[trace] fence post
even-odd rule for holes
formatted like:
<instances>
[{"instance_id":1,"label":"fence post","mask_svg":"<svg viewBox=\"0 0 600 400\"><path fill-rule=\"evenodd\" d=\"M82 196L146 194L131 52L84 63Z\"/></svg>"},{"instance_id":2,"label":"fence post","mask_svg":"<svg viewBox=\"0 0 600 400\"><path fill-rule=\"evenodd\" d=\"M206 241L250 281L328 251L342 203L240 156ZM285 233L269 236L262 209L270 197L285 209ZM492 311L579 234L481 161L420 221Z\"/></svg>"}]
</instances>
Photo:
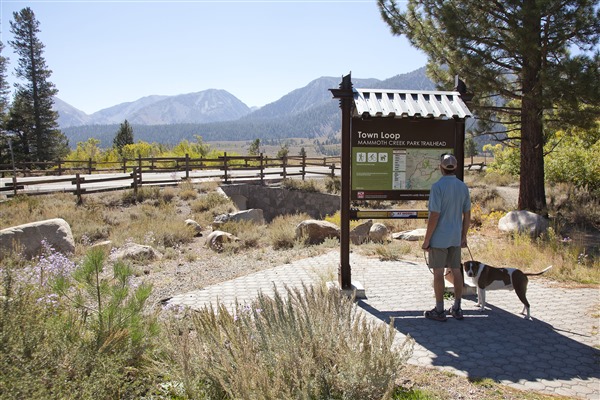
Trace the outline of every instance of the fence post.
<instances>
[{"instance_id":1,"label":"fence post","mask_svg":"<svg viewBox=\"0 0 600 400\"><path fill-rule=\"evenodd\" d=\"M331 169L331 177L332 179L335 178L335 172L336 164L334 163L332 163L330 167Z\"/></svg>"},{"instance_id":2,"label":"fence post","mask_svg":"<svg viewBox=\"0 0 600 400\"><path fill-rule=\"evenodd\" d=\"M186 179L189 179L190 167L190 158L188 153L186 153L185 156L185 173Z\"/></svg>"},{"instance_id":3,"label":"fence post","mask_svg":"<svg viewBox=\"0 0 600 400\"><path fill-rule=\"evenodd\" d=\"M16 174L13 174L12 180L13 186L13 191L15 197L17 194L17 179Z\"/></svg>"},{"instance_id":4,"label":"fence post","mask_svg":"<svg viewBox=\"0 0 600 400\"><path fill-rule=\"evenodd\" d=\"M302 178L303 182L305 180L306 166L306 154L302 154Z\"/></svg>"},{"instance_id":5,"label":"fence post","mask_svg":"<svg viewBox=\"0 0 600 400\"><path fill-rule=\"evenodd\" d=\"M90 157L88 161L88 174L91 175L92 173L92 158Z\"/></svg>"},{"instance_id":6,"label":"fence post","mask_svg":"<svg viewBox=\"0 0 600 400\"><path fill-rule=\"evenodd\" d=\"M62 168L61 161L59 158L58 163L58 176L62 176Z\"/></svg>"},{"instance_id":7,"label":"fence post","mask_svg":"<svg viewBox=\"0 0 600 400\"><path fill-rule=\"evenodd\" d=\"M223 160L224 178L224 183L226 184L230 183L228 181L228 171L227 158L227 154L228 153L224 152Z\"/></svg>"},{"instance_id":8,"label":"fence post","mask_svg":"<svg viewBox=\"0 0 600 400\"><path fill-rule=\"evenodd\" d=\"M262 186L264 183L264 166L263 153L260 153L260 182Z\"/></svg>"},{"instance_id":9,"label":"fence post","mask_svg":"<svg viewBox=\"0 0 600 400\"><path fill-rule=\"evenodd\" d=\"M76 180L75 178L76 184L76 188L77 204L80 205L83 203L81 193L80 174L78 173L76 173Z\"/></svg>"},{"instance_id":10,"label":"fence post","mask_svg":"<svg viewBox=\"0 0 600 400\"><path fill-rule=\"evenodd\" d=\"M283 156L282 159L282 165L283 169L282 176L283 174L283 179L286 179L287 173L286 168L287 160L287 156Z\"/></svg>"},{"instance_id":11,"label":"fence post","mask_svg":"<svg viewBox=\"0 0 600 400\"><path fill-rule=\"evenodd\" d=\"M138 192L138 169L135 167L134 166L132 172L131 176L133 177L133 181L132 185L133 185L134 198L134 202L137 202Z\"/></svg>"},{"instance_id":12,"label":"fence post","mask_svg":"<svg viewBox=\"0 0 600 400\"><path fill-rule=\"evenodd\" d=\"M126 173L126 165L127 163L125 158L122 159L123 163L123 173Z\"/></svg>"},{"instance_id":13,"label":"fence post","mask_svg":"<svg viewBox=\"0 0 600 400\"><path fill-rule=\"evenodd\" d=\"M141 154L138 154L138 166L140 174L141 174L142 168L142 163Z\"/></svg>"}]
</instances>

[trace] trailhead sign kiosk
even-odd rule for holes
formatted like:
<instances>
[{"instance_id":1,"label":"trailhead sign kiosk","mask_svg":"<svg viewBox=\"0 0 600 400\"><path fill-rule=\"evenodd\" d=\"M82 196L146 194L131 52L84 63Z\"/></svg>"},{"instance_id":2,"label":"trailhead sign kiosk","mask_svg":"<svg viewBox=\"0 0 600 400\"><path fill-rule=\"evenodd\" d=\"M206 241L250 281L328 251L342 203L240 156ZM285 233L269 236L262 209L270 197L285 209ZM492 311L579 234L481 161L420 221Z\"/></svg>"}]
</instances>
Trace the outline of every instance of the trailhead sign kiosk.
<instances>
[{"instance_id":1,"label":"trailhead sign kiosk","mask_svg":"<svg viewBox=\"0 0 600 400\"><path fill-rule=\"evenodd\" d=\"M341 197L341 224L339 282L342 291L350 291L357 297L364 297L364 290L357 281L352 284L349 260L350 229L349 220L367 219L428 218L428 210L361 210L350 207L351 201L372 200L393 201L416 200L428 200L431 187L441 176L439 169L440 157L445 154L454 154L458 162L457 177L462 180L464 176L464 157L465 119L472 116L463 99L464 94L457 91L433 91L366 89L353 89L350 74L343 77L339 89L330 89L334 97L339 99L342 112Z\"/></svg>"}]
</instances>

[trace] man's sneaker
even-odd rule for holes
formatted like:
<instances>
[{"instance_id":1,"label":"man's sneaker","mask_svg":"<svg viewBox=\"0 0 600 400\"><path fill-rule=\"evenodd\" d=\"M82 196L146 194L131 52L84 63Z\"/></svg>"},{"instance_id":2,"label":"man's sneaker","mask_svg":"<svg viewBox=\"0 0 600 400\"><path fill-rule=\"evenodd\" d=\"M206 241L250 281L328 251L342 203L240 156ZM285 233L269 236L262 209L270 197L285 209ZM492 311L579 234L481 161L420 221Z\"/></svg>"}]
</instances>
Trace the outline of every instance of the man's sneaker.
<instances>
[{"instance_id":1,"label":"man's sneaker","mask_svg":"<svg viewBox=\"0 0 600 400\"><path fill-rule=\"evenodd\" d=\"M458 309L451 307L448 309L448 313L454 318L458 320L462 320L464 318L462 309L458 308Z\"/></svg>"},{"instance_id":2,"label":"man's sneaker","mask_svg":"<svg viewBox=\"0 0 600 400\"><path fill-rule=\"evenodd\" d=\"M424 316L428 319L437 320L435 321L445 322L447 319L445 311L439 312L434 307L433 309L429 311L425 311Z\"/></svg>"}]
</instances>

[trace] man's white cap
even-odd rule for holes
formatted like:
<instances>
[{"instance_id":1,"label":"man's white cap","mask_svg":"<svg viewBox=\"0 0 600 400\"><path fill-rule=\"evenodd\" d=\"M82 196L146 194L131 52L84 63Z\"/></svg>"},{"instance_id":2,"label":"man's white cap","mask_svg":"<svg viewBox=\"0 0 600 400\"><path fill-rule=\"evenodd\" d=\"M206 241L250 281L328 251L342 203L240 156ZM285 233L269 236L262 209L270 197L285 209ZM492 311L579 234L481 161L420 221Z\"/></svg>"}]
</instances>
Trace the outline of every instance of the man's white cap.
<instances>
[{"instance_id":1,"label":"man's white cap","mask_svg":"<svg viewBox=\"0 0 600 400\"><path fill-rule=\"evenodd\" d=\"M457 161L455 157L451 154L447 154L442 156L440 166L446 170L452 171L456 169L457 167Z\"/></svg>"}]
</instances>

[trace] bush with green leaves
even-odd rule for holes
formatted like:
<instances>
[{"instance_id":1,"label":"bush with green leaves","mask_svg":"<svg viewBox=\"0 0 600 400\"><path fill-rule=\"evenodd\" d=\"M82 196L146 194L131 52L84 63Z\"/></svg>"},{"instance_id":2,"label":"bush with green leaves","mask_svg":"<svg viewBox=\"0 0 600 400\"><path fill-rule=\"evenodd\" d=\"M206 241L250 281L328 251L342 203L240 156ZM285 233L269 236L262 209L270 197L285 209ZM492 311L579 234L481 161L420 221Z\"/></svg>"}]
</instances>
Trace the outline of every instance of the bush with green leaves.
<instances>
[{"instance_id":1,"label":"bush with green leaves","mask_svg":"<svg viewBox=\"0 0 600 400\"><path fill-rule=\"evenodd\" d=\"M250 306L239 306L231 313L224 304L203 309L191 315L191 322L184 328L174 322L170 329L168 354L170 363L161 369L171 371L173 380L183 383L190 398L249 399L383 399L393 396L395 380L412 350L412 339L407 339L399 346L394 342L395 330L392 325L376 325L368 322L365 316L348 297L340 296L339 291L329 290L323 286L308 287L301 289L287 289L287 299L276 290L273 298L262 295Z\"/></svg>"},{"instance_id":2,"label":"bush with green leaves","mask_svg":"<svg viewBox=\"0 0 600 400\"><path fill-rule=\"evenodd\" d=\"M130 286L131 269L119 262L114 265L112 276L104 273L105 253L100 249L91 250L81 264L77 265L45 244L44 254L31 265L16 259L3 259L2 265L0 309L0 376L0 399L45 398L77 399L108 398L137 398L149 388L152 375L141 373L147 363L146 356L153 347L158 330L154 317L143 312L144 304L150 293L150 288L144 285L134 288Z\"/></svg>"},{"instance_id":3,"label":"bush with green leaves","mask_svg":"<svg viewBox=\"0 0 600 400\"><path fill-rule=\"evenodd\" d=\"M600 128L595 136L573 135L563 134L559 135L560 142L552 153L545 157L545 172L547 181L554 183L569 183L578 189L586 189L593 193L600 194Z\"/></svg>"},{"instance_id":4,"label":"bush with green leaves","mask_svg":"<svg viewBox=\"0 0 600 400\"><path fill-rule=\"evenodd\" d=\"M483 147L483 152L492 152L493 156L493 161L487 165L487 172L501 175L518 176L520 175L520 149L518 146L497 144L493 145L489 144Z\"/></svg>"}]
</instances>

